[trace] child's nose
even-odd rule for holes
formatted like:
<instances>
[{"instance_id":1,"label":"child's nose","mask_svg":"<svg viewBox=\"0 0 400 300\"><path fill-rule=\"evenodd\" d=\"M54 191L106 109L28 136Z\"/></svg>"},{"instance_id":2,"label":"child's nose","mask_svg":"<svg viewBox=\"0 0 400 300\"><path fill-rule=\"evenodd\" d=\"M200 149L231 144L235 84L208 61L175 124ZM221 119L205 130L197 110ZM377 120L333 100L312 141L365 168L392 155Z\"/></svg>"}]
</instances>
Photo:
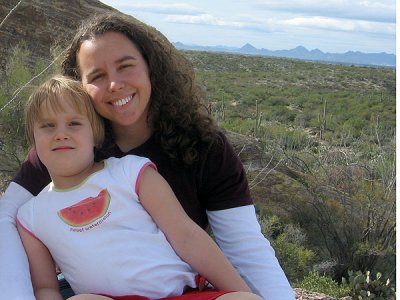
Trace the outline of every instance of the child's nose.
<instances>
[{"instance_id":1,"label":"child's nose","mask_svg":"<svg viewBox=\"0 0 400 300\"><path fill-rule=\"evenodd\" d=\"M58 128L55 135L56 140L65 140L69 139L69 137L67 131L66 132L65 128Z\"/></svg>"}]
</instances>

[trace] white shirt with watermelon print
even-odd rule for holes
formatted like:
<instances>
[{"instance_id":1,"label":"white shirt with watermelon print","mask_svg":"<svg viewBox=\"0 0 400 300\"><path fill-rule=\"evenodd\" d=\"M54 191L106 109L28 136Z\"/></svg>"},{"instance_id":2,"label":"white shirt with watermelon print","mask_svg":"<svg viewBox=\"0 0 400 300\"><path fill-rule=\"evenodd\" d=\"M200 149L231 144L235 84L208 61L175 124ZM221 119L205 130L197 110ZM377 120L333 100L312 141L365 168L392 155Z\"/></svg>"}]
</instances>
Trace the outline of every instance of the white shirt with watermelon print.
<instances>
[{"instance_id":1,"label":"white shirt with watermelon print","mask_svg":"<svg viewBox=\"0 0 400 300\"><path fill-rule=\"evenodd\" d=\"M186 286L195 287L195 272L189 265L178 257L162 232L138 201L137 188L141 173L147 166L155 166L146 158L130 155L121 158L110 158L104 161L105 165L103 169L93 174L78 186L67 190L57 190L51 183L36 197L32 199L19 209L17 219L23 228L46 245L57 264L70 284L75 293L95 293L115 296L128 295L142 295L154 299L181 294Z\"/></svg>"}]
</instances>

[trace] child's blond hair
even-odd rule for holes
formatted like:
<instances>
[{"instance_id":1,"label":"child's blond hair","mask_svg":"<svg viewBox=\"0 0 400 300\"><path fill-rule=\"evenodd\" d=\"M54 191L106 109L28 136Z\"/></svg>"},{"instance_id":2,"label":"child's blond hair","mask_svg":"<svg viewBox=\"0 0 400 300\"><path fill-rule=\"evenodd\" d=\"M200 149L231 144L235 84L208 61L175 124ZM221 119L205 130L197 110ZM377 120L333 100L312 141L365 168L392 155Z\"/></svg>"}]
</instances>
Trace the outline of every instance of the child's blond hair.
<instances>
[{"instance_id":1,"label":"child's blond hair","mask_svg":"<svg viewBox=\"0 0 400 300\"><path fill-rule=\"evenodd\" d=\"M39 86L30 96L25 106L25 131L28 142L31 146L35 146L34 133L34 125L40 117L42 104L55 111L62 111L62 105L66 100L78 112L87 116L91 124L94 138L95 147L100 147L104 140L104 125L103 120L96 112L92 104L90 95L86 91L80 82L65 76L56 75Z\"/></svg>"}]
</instances>

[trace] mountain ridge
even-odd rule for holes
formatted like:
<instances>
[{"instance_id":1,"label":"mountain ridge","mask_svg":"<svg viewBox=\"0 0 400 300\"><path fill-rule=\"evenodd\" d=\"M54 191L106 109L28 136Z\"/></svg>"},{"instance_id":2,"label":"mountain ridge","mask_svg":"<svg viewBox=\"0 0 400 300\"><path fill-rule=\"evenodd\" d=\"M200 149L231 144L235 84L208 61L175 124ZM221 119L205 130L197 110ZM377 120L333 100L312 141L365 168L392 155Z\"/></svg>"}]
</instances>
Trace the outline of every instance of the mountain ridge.
<instances>
[{"instance_id":1,"label":"mountain ridge","mask_svg":"<svg viewBox=\"0 0 400 300\"><path fill-rule=\"evenodd\" d=\"M292 49L286 50L271 50L263 48L259 49L248 43L247 43L241 47L230 47L218 45L219 46L203 46L191 44L185 44L181 42L177 42L173 45L180 50L206 51L211 52L223 52L241 54L288 58L307 60L330 63L345 64L366 65L384 67L396 67L396 55L384 52L376 53L366 53L358 51L348 51L344 53L336 53L324 52L318 49L309 50L303 46L300 45Z\"/></svg>"}]
</instances>

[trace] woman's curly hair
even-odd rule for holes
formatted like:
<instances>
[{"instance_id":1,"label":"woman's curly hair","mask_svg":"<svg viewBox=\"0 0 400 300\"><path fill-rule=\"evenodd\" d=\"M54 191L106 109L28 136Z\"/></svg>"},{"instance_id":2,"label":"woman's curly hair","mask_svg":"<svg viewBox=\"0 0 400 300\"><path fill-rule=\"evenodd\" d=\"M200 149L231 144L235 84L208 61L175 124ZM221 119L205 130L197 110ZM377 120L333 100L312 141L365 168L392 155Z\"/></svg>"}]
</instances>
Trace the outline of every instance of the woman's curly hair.
<instances>
[{"instance_id":1,"label":"woman's curly hair","mask_svg":"<svg viewBox=\"0 0 400 300\"><path fill-rule=\"evenodd\" d=\"M87 40L93 39L107 32L117 32L126 36L138 48L148 65L152 89L148 117L147 121L161 141L161 147L169 156L172 160L181 165L190 165L199 158L198 147L202 142L210 143L216 138L216 126L213 120L209 115L203 103L205 96L201 89L194 81L194 69L190 62L159 32L154 28L131 17L118 12L113 12L92 17L84 22L80 27L68 48L61 66L63 74L81 80L77 57L82 43ZM103 148L113 147L114 141L110 124L106 124L106 144Z\"/></svg>"}]
</instances>

